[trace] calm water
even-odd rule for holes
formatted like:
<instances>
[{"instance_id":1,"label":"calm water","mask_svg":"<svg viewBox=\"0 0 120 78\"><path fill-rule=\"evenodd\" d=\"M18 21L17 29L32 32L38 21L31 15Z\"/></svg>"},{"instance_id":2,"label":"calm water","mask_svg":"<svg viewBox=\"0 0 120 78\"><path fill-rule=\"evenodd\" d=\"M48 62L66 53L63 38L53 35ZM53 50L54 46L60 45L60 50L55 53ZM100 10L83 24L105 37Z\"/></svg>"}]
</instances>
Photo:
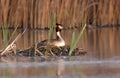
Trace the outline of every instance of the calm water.
<instances>
[{"instance_id":1,"label":"calm water","mask_svg":"<svg viewBox=\"0 0 120 78\"><path fill-rule=\"evenodd\" d=\"M83 56L71 57L6 57L1 57L0 62L0 78L2 77L17 78L119 78L120 76L120 47L119 49L120 43L120 28L99 28L97 29L88 29L86 30L77 47L81 48L88 52L87 54ZM29 47L33 45L34 43L48 38L48 31L40 30L27 30L26 32L21 39L20 38L16 44L19 49L24 49ZM72 32L75 32L77 38L77 36L79 31L76 29L72 30L64 30L62 31L62 35L68 45L70 44L70 40ZM2 36L0 33L0 44L2 45ZM15 35L17 36L17 34L21 32L19 29ZM3 46L1 46L0 45L1 50ZM55 34L52 36L55 37ZM1 34L1 29L0 32ZM14 30L9 30L12 31Z\"/></svg>"}]
</instances>

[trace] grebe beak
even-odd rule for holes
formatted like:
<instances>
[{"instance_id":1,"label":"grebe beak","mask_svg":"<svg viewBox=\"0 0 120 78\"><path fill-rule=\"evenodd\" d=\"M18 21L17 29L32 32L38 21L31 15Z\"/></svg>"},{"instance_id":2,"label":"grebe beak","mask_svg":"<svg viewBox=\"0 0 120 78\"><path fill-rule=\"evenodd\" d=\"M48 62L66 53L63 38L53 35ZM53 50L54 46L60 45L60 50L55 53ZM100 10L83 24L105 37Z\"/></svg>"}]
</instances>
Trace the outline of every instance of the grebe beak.
<instances>
[{"instance_id":1,"label":"grebe beak","mask_svg":"<svg viewBox=\"0 0 120 78\"><path fill-rule=\"evenodd\" d=\"M58 27L61 29L63 29L63 27L61 26Z\"/></svg>"}]
</instances>

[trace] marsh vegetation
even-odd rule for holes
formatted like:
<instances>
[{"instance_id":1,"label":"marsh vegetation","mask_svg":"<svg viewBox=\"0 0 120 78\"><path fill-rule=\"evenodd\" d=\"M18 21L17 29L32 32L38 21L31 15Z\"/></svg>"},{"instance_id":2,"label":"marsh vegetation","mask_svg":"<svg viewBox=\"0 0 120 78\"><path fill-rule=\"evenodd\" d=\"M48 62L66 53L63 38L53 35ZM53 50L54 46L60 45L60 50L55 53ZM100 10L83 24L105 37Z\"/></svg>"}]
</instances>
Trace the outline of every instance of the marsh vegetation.
<instances>
[{"instance_id":1,"label":"marsh vegetation","mask_svg":"<svg viewBox=\"0 0 120 78\"><path fill-rule=\"evenodd\" d=\"M40 28L44 29L45 28L49 28L50 24L50 20L52 15L56 15L56 21L60 23L65 25L65 28L71 28L80 27L83 19L85 20L86 24L89 24L95 26L114 26L112 25L116 26L120 25L120 15L119 17L120 10L120 6L119 8L120 1L118 0L74 0L76 1L70 0L49 0L45 1L41 0L6 0L0 0L0 25L7 23L9 26L9 28L14 27L16 27L16 25L20 25L19 27L25 28L27 26L30 28Z\"/></svg>"}]
</instances>

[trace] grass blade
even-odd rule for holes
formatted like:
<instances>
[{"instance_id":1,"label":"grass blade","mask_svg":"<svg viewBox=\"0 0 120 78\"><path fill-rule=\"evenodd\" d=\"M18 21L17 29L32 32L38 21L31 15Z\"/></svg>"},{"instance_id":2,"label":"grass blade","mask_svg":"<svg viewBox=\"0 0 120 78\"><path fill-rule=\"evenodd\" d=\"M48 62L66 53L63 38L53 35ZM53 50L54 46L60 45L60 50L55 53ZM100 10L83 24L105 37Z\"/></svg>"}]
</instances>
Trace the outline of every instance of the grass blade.
<instances>
[{"instance_id":1,"label":"grass blade","mask_svg":"<svg viewBox=\"0 0 120 78\"><path fill-rule=\"evenodd\" d=\"M7 47L8 43L8 29L6 25L5 25L3 26L2 27L2 31L3 41L4 47Z\"/></svg>"},{"instance_id":2,"label":"grass blade","mask_svg":"<svg viewBox=\"0 0 120 78\"><path fill-rule=\"evenodd\" d=\"M71 56L72 52L75 48L81 37L86 27L86 23L80 32L77 38L77 40L76 40L72 38L73 39L70 46L69 56Z\"/></svg>"},{"instance_id":3,"label":"grass blade","mask_svg":"<svg viewBox=\"0 0 120 78\"><path fill-rule=\"evenodd\" d=\"M54 26L56 22L55 23L56 17L55 13L53 19L50 20L50 28L49 35L48 42L49 44L51 37L52 39L53 30Z\"/></svg>"}]
</instances>

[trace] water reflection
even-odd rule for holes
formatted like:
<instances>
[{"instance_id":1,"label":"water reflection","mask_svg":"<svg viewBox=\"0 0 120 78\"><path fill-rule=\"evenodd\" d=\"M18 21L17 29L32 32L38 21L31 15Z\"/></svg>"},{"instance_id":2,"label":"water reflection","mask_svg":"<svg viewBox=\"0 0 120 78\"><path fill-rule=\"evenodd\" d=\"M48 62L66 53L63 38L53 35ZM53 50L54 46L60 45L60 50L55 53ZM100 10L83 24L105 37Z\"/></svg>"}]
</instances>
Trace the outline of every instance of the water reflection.
<instances>
[{"instance_id":1,"label":"water reflection","mask_svg":"<svg viewBox=\"0 0 120 78\"><path fill-rule=\"evenodd\" d=\"M97 28L95 29L89 29L85 30L85 32L78 45L78 47L83 49L89 52L90 54L91 52L92 57L95 57L100 59L105 58L109 58L115 56L120 56L120 51L119 53L120 49L119 50L120 42L120 28ZM49 30L36 30L28 29L25 34L24 34L22 38L21 38L16 42L17 46L17 48L24 49L25 49L31 46L36 42L40 42L41 40L48 39L48 36ZM77 37L79 30L80 29L75 29L73 30L64 30L62 31L62 35L65 40L66 44L69 45L70 43L71 35L74 31L76 35L76 37ZM2 41L2 34L0 34L0 46L1 44L0 49L4 48L3 47ZM18 35L18 33L22 32L23 31L19 29L15 35L13 39ZM54 32L53 35L54 38L56 36ZM14 30L10 30L11 33ZM9 34L10 36L10 33Z\"/></svg>"},{"instance_id":2,"label":"water reflection","mask_svg":"<svg viewBox=\"0 0 120 78\"><path fill-rule=\"evenodd\" d=\"M38 77L45 78L119 78L120 66L120 58L104 59L105 60L93 59L86 59L85 57L81 57L77 56L78 57L26 57L22 59L21 57L13 58L16 59L16 62L10 62L6 63L2 62L0 64L0 77L6 77L4 76L11 78L40 78ZM1 59L5 59L7 57L5 57ZM41 60L44 59L44 61Z\"/></svg>"}]
</instances>

